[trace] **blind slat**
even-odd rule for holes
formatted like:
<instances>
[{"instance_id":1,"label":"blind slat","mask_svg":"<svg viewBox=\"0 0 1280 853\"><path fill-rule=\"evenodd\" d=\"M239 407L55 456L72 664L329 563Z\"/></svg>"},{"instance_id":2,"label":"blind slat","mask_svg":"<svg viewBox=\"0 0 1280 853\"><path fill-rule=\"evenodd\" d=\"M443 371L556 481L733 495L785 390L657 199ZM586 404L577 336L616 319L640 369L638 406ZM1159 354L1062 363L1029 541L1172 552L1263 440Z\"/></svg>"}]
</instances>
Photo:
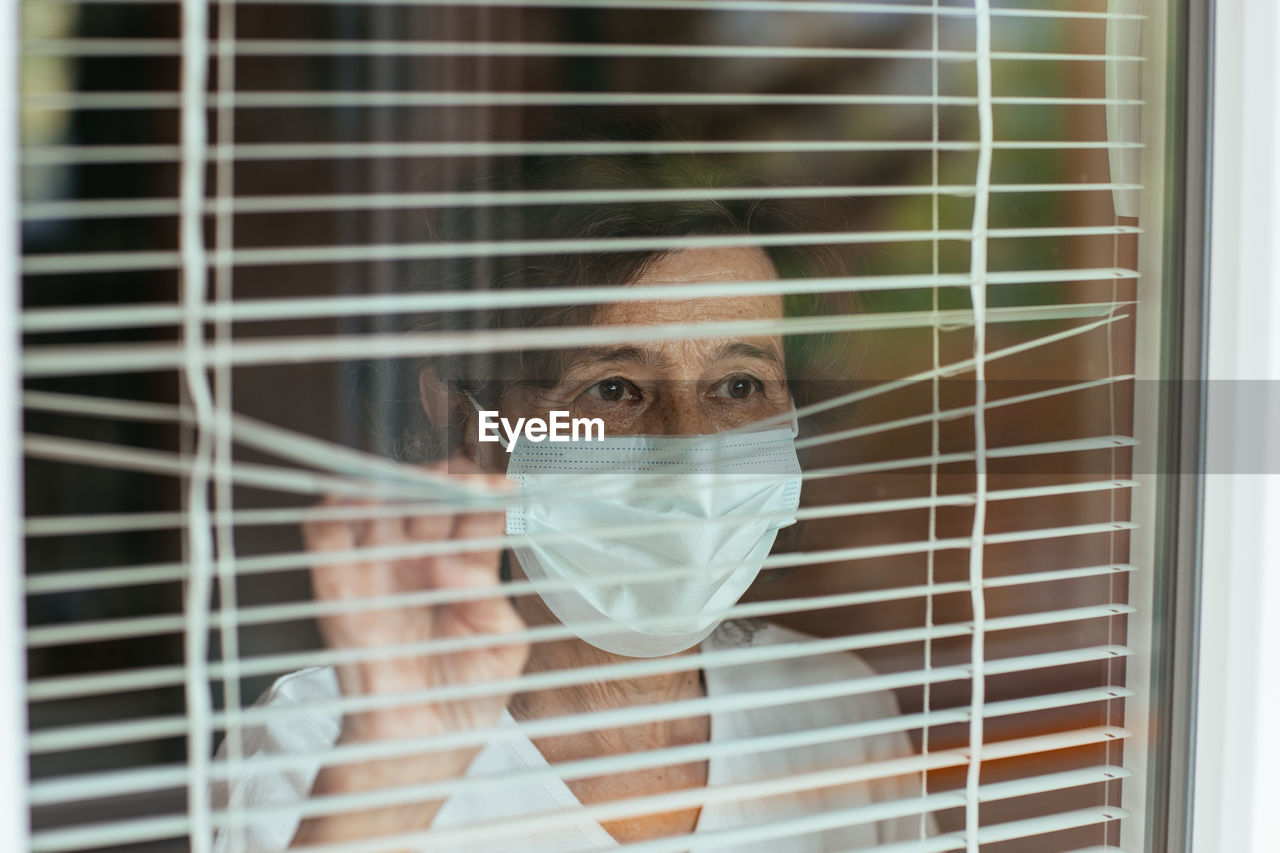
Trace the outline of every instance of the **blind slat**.
<instances>
[{"instance_id":1,"label":"blind slat","mask_svg":"<svg viewBox=\"0 0 1280 853\"><path fill-rule=\"evenodd\" d=\"M274 109L433 107L569 106L870 106L928 106L971 107L979 102L976 97L948 95L800 94L721 92L467 92L283 91L239 93L228 97L211 96L205 100L209 108ZM178 93L152 92L80 93L70 92L27 95L21 101L26 110L85 110L178 109L182 104ZM994 96L992 103L999 106L1142 106L1143 100L1133 98L1042 96Z\"/></svg>"},{"instance_id":2,"label":"blind slat","mask_svg":"<svg viewBox=\"0 0 1280 853\"><path fill-rule=\"evenodd\" d=\"M241 267L295 265L529 255L546 255L734 247L851 245L972 240L973 231L954 229L920 229L912 230L692 236L686 237L553 240L404 243L252 248L208 252L209 263ZM24 256L22 266L23 275L117 272L175 268L182 262L178 252L145 250L141 251L37 254ZM1141 234L1141 228L1129 225L1094 225L1084 226L993 228L987 230L989 239L1033 239Z\"/></svg>"},{"instance_id":3,"label":"blind slat","mask_svg":"<svg viewBox=\"0 0 1280 853\"><path fill-rule=\"evenodd\" d=\"M934 313L919 311L789 318L771 321L724 321L654 326L580 326L511 330L499 339L482 332L455 332L256 338L233 344L207 343L205 363L212 367L390 358L571 348L605 344L624 338L635 343L680 339L699 339L736 335L791 335L972 325L974 315L967 308ZM22 367L27 377L42 377L176 369L184 357L183 347L165 344L27 346ZM988 311L988 323L1011 323L1114 317L1127 303L1102 302L998 308Z\"/></svg>"},{"instance_id":4,"label":"blind slat","mask_svg":"<svg viewBox=\"0 0 1280 853\"><path fill-rule=\"evenodd\" d=\"M976 14L972 8L961 6L939 6L846 0L238 0L246 4L307 5L351 4L373 6L410 4L416 6L456 6L627 9L724 11L737 12L797 12L846 15L853 14L915 15L969 18ZM993 17L1099 20L1145 20L1147 16L1136 13L1030 8L995 8L988 13ZM27 0L27 2L59 2L89 4L106 3L174 4L181 0Z\"/></svg>"},{"instance_id":5,"label":"blind slat","mask_svg":"<svg viewBox=\"0 0 1280 853\"><path fill-rule=\"evenodd\" d=\"M211 147L206 158L211 161L259 161L418 157L449 157L580 156L632 154L700 154L833 153L929 151L979 151L980 143L967 141L869 140L695 140L680 142L597 142L575 141L553 142L498 142L477 140L464 142L261 143ZM21 166L141 163L174 163L182 159L179 147L170 145L130 145L30 146L21 149ZM1101 140L1015 140L995 140L992 150L1086 150L1143 149L1143 143Z\"/></svg>"},{"instance_id":6,"label":"blind slat","mask_svg":"<svg viewBox=\"0 0 1280 853\"><path fill-rule=\"evenodd\" d=\"M302 297L290 299L262 299L210 304L201 313L205 322L242 322L336 317L393 315L408 312L442 312L561 305L583 305L765 293L788 295L827 293L853 293L967 286L968 277L960 273L796 279L718 283L691 283L672 286L648 285L642 290L609 286L518 291L399 294L374 294L358 297ZM22 314L22 331L40 333L177 325L183 321L182 310L171 303L83 307L27 309ZM997 286L1137 279L1138 272L1121 268L1066 268L1006 271L992 274L990 284Z\"/></svg>"},{"instance_id":7,"label":"blind slat","mask_svg":"<svg viewBox=\"0 0 1280 853\"><path fill-rule=\"evenodd\" d=\"M469 40L463 41L348 39L279 39L239 39L232 49L236 55L250 57L361 57L450 57L483 56L630 58L751 59L804 59L937 60L960 63L977 59L975 51L909 48L872 48L739 44L669 44L591 43ZM94 57L157 57L181 55L181 44L175 39L147 38L72 38L68 39L29 39L20 43L23 56ZM1072 62L1097 62L1102 61L1145 62L1141 55L1115 55L1066 52L1013 51L992 54L993 60ZM214 92L205 97L205 103L218 103L218 95ZM232 97L236 99L258 93L236 93Z\"/></svg>"},{"instance_id":8,"label":"blind slat","mask_svg":"<svg viewBox=\"0 0 1280 853\"><path fill-rule=\"evenodd\" d=\"M271 509L235 509L215 514L211 523L238 527L287 525L294 526L309 522L364 520L378 518L396 518L440 512L440 502L429 503L407 501L370 505L280 507ZM128 512L95 514L65 514L27 517L24 521L24 536L34 538L178 529L185 524L182 514L175 512ZM129 567L68 570L33 575L27 579L27 594L90 588L77 586L99 572L105 579L120 571L130 571ZM172 567L180 564L160 564L147 567L161 569L161 573L139 582L163 581L182 577ZM923 466L940 461L939 457L923 457ZM1091 387L1099 387L1110 382L1100 380L1096 383L1086 383ZM1109 381L1126 381L1131 377L1121 376ZM104 585L118 585L118 581L104 581ZM1114 481L1117 488L1124 487L1122 481ZM1019 490L999 490L1002 494Z\"/></svg>"},{"instance_id":9,"label":"blind slat","mask_svg":"<svg viewBox=\"0 0 1280 853\"><path fill-rule=\"evenodd\" d=\"M499 56L544 57L740 59L935 60L954 63L971 62L980 56L976 51L959 49L837 47L823 46L703 43L676 44L604 42L598 43L407 39L240 39L230 48L238 57L346 57L357 56L400 57L484 57ZM129 57L180 56L182 45L177 39L151 38L46 38L22 40L19 51L25 56ZM1144 62L1143 55L1023 50L991 52L991 60L1066 62ZM218 94L209 93L204 102L217 103ZM258 94L236 92L234 98Z\"/></svg>"},{"instance_id":10,"label":"blind slat","mask_svg":"<svg viewBox=\"0 0 1280 853\"><path fill-rule=\"evenodd\" d=\"M1105 822L1131 817L1130 813L1118 807L1103 807L1053 814L1037 818L986 825L980 831L980 838L985 844L1012 840Z\"/></svg>"},{"instance_id":11,"label":"blind slat","mask_svg":"<svg viewBox=\"0 0 1280 853\"><path fill-rule=\"evenodd\" d=\"M965 184L931 185L788 186L770 187L671 189L660 188L607 191L579 190L506 192L422 192L242 196L229 199L207 199L203 207L206 214L228 212L253 214L444 207L477 207L506 205L604 204L687 200L931 196L972 196L975 187ZM75 218L115 218L177 215L180 203L171 198L119 198L115 199L28 201L20 205L23 220ZM990 189L993 194L1030 193L1137 191L1144 188L1142 184L1105 182L1053 183L994 184Z\"/></svg>"}]
</instances>

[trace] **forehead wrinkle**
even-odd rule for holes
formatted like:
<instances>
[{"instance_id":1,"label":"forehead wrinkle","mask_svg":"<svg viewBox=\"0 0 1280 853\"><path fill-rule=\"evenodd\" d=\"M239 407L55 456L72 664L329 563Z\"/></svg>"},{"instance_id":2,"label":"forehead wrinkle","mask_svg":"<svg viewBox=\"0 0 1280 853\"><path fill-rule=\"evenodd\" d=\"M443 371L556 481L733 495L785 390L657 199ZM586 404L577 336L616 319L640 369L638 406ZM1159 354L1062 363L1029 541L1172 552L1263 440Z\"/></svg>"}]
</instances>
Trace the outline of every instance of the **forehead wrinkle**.
<instances>
[{"instance_id":1,"label":"forehead wrinkle","mask_svg":"<svg viewBox=\"0 0 1280 853\"><path fill-rule=\"evenodd\" d=\"M781 355L775 349L741 341L725 343L715 354L715 360L725 360L736 357L745 358L758 358L769 362L780 368L785 368Z\"/></svg>"},{"instance_id":2,"label":"forehead wrinkle","mask_svg":"<svg viewBox=\"0 0 1280 853\"><path fill-rule=\"evenodd\" d=\"M565 373L592 362L631 362L647 365L662 365L666 360L662 354L653 350L634 346L618 346L614 347L594 347L575 350L565 361Z\"/></svg>"}]
</instances>

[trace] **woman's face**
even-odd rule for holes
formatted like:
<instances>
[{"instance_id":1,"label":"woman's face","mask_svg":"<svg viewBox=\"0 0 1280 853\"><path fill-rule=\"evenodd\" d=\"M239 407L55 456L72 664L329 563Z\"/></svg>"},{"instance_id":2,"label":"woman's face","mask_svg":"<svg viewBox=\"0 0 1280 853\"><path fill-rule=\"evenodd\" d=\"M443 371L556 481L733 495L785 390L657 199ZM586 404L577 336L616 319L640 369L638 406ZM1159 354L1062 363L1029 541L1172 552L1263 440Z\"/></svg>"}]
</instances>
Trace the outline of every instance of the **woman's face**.
<instances>
[{"instance_id":1,"label":"woman's face","mask_svg":"<svg viewBox=\"0 0 1280 853\"><path fill-rule=\"evenodd\" d=\"M565 410L575 417L602 418L606 435L635 434L689 435L714 433L785 412L790 408L781 336L762 335L619 343L568 351L562 373L551 386L517 383L504 392L499 403L502 417L545 417L550 410ZM630 302L603 306L592 317L592 325L631 326L781 319L783 302L779 295L746 295L740 296ZM756 248L688 249L659 258L632 287L666 284L770 280L778 275L766 253Z\"/></svg>"}]
</instances>

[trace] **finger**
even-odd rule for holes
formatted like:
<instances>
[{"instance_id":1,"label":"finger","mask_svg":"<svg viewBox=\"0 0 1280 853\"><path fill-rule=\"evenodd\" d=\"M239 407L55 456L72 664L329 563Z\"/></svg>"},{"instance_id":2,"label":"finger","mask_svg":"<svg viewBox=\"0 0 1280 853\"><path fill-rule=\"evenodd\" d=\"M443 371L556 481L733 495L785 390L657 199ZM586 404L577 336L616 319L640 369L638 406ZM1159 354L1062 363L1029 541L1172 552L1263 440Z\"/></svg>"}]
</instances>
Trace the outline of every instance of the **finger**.
<instances>
[{"instance_id":1,"label":"finger","mask_svg":"<svg viewBox=\"0 0 1280 853\"><path fill-rule=\"evenodd\" d=\"M403 543L407 541L406 521L403 517L392 515L390 516L372 517L362 520L357 528L356 547L360 549L378 549Z\"/></svg>"},{"instance_id":2,"label":"finger","mask_svg":"<svg viewBox=\"0 0 1280 853\"><path fill-rule=\"evenodd\" d=\"M473 542L473 546L464 551L441 556L437 563L441 583L454 587L471 587L497 584L501 550L499 543L505 540L505 514L495 511L458 513L451 535L453 541L462 543ZM493 544L485 546L481 540L490 540Z\"/></svg>"},{"instance_id":3,"label":"finger","mask_svg":"<svg viewBox=\"0 0 1280 853\"><path fill-rule=\"evenodd\" d=\"M484 469L465 455L458 453L450 457L443 465L443 470L453 476L487 491L496 491L502 493L511 492L512 484L506 479L505 472L498 472Z\"/></svg>"},{"instance_id":4,"label":"finger","mask_svg":"<svg viewBox=\"0 0 1280 853\"><path fill-rule=\"evenodd\" d=\"M449 536L454 524L454 514L445 512L426 514L410 517L407 523L407 536L411 541L426 542L435 542L444 540Z\"/></svg>"},{"instance_id":5,"label":"finger","mask_svg":"<svg viewBox=\"0 0 1280 853\"><path fill-rule=\"evenodd\" d=\"M302 522L303 543L309 552L317 553L351 551L357 547L357 524L350 519L310 518ZM346 596L345 577L353 567L346 565L319 561L311 564L310 572L314 598L323 601L340 599ZM353 500L330 496L320 502L319 506L327 508L357 505Z\"/></svg>"},{"instance_id":6,"label":"finger","mask_svg":"<svg viewBox=\"0 0 1280 853\"><path fill-rule=\"evenodd\" d=\"M491 548L454 554L440 561L439 570L452 587L489 588L492 593L484 597L456 603L449 614L474 632L495 634L516 633L526 627L502 588L499 571L502 548ZM505 528L505 516L499 512L478 512L459 515L454 532L455 540L469 540L502 538Z\"/></svg>"},{"instance_id":7,"label":"finger","mask_svg":"<svg viewBox=\"0 0 1280 853\"><path fill-rule=\"evenodd\" d=\"M408 520L399 516L370 518L360 526L357 538L357 547L360 557L347 587L351 594L366 597L378 597L419 590L427 586L421 558L387 555L386 550L401 551L411 540L408 534Z\"/></svg>"},{"instance_id":8,"label":"finger","mask_svg":"<svg viewBox=\"0 0 1280 853\"><path fill-rule=\"evenodd\" d=\"M429 467L436 469L446 466L451 476L478 487L483 491L500 494L511 494L514 486L503 474L485 473L473 462L462 454L455 454L450 460ZM415 516L408 521L408 533L410 538L419 541L440 541L447 538L457 539L462 537L458 527L459 521L466 513L460 508L455 513L443 512Z\"/></svg>"},{"instance_id":9,"label":"finger","mask_svg":"<svg viewBox=\"0 0 1280 853\"><path fill-rule=\"evenodd\" d=\"M308 551L327 551L348 550L354 547L356 532L353 522L349 519L317 518L312 517L304 520L301 525L304 544ZM327 495L317 506L321 508L334 508L346 506L356 506L367 502Z\"/></svg>"}]
</instances>

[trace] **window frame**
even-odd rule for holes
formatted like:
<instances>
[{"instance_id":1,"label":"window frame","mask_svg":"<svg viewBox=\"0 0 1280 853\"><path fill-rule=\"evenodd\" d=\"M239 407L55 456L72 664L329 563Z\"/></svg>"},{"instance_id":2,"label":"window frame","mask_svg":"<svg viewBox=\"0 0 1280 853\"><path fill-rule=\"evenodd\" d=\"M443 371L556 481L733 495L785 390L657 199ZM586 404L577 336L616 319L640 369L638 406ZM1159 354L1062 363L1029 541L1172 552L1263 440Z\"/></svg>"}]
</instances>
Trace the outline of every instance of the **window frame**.
<instances>
[{"instance_id":1,"label":"window frame","mask_svg":"<svg viewBox=\"0 0 1280 853\"><path fill-rule=\"evenodd\" d=\"M1239 0L1215 5L1205 39L1211 38L1212 75L1208 77L1212 142L1206 158L1211 174L1205 208L1209 215L1206 242L1205 457L1200 557L1205 569L1200 579L1198 653L1201 662L1196 689L1192 809L1189 847L1196 850L1270 850L1280 826L1273 800L1280 796L1280 782L1274 768L1280 760L1280 736L1272 722L1280 695L1280 673L1271 658L1280 646L1280 628L1273 613L1280 608L1280 472L1280 449L1273 434L1280 422L1280 403L1275 392L1280 375L1280 252L1275 237L1280 230L1280 172L1273 153L1280 144L1280 62L1274 52L1280 37L1280 14L1272 0ZM1258 396L1250 386L1261 381L1269 390Z\"/></svg>"},{"instance_id":2,"label":"window frame","mask_svg":"<svg viewBox=\"0 0 1280 853\"><path fill-rule=\"evenodd\" d=\"M1144 131L1142 222L1153 237L1141 243L1136 358L1137 378L1153 387L1154 406L1136 406L1134 430L1140 444L1135 460L1134 522L1151 534L1134 536L1131 562L1143 569L1133 574L1129 601L1140 608L1130 623L1129 641L1137 653L1130 659L1127 684L1137 692L1126 710L1126 724L1146 726L1126 746L1125 764L1136 773L1123 788L1123 805L1134 816L1122 824L1120 847L1127 850L1174 851L1190 850L1195 756L1195 696L1200 608L1204 389L1205 255L1206 249L1211 53L1208 39L1214 0L1177 0L1146 4L1144 101L1164 106L1162 111L1147 111Z\"/></svg>"},{"instance_id":3,"label":"window frame","mask_svg":"<svg viewBox=\"0 0 1280 853\"><path fill-rule=\"evenodd\" d=\"M20 298L19 125L19 18L21 0L0 0L3 16L11 25L2 29L0 52L0 296L7 308L0 313L0 371L9 381L0 382L0 444L6 451L0 458L0 565L24 567L22 509L21 338L18 328ZM12 688L26 683L24 571L0 571L0 684L11 689L0 690L0 792L0 848L22 851L30 847L26 740L28 731L25 690Z\"/></svg>"}]
</instances>

